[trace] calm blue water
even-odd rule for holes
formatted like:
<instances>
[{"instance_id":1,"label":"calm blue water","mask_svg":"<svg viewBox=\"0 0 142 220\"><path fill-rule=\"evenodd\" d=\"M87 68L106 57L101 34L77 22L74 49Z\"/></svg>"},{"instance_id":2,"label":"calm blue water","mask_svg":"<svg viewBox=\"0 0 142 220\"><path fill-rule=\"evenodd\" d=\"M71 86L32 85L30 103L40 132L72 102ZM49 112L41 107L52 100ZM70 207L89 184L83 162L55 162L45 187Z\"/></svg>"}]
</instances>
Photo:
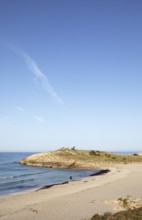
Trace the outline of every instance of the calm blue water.
<instances>
[{"instance_id":1,"label":"calm blue water","mask_svg":"<svg viewBox=\"0 0 142 220\"><path fill-rule=\"evenodd\" d=\"M119 154L135 154L141 152L139 151L112 151L112 153Z\"/></svg>"},{"instance_id":2,"label":"calm blue water","mask_svg":"<svg viewBox=\"0 0 142 220\"><path fill-rule=\"evenodd\" d=\"M74 180L75 179L79 179L83 177L89 176L91 174L96 172L93 170L79 170L57 169L52 169L40 167L35 167L25 166L18 163L19 160L33 154L33 152L31 153L0 153L0 196L6 195L14 193L28 190L40 187L45 185L57 183L65 181L68 181L70 176L72 176Z\"/></svg>"}]
</instances>

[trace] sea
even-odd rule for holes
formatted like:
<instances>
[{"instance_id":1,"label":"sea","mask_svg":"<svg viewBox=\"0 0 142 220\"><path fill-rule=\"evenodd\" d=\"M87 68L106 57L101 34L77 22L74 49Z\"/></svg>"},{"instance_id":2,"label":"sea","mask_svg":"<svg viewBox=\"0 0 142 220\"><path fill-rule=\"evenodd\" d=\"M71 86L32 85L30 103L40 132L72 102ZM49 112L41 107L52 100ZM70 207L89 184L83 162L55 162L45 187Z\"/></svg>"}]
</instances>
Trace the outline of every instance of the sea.
<instances>
[{"instance_id":1,"label":"sea","mask_svg":"<svg viewBox=\"0 0 142 220\"><path fill-rule=\"evenodd\" d=\"M37 152L32 153L26 152L11 153L7 152L0 152L0 197L6 196L9 195L16 193L32 190L40 188L46 185L56 184L61 183L67 181L69 181L71 175L73 180L77 180L90 175L99 171L97 170L81 170L63 169L59 169L40 167L36 167L21 165L18 161Z\"/></svg>"}]
</instances>

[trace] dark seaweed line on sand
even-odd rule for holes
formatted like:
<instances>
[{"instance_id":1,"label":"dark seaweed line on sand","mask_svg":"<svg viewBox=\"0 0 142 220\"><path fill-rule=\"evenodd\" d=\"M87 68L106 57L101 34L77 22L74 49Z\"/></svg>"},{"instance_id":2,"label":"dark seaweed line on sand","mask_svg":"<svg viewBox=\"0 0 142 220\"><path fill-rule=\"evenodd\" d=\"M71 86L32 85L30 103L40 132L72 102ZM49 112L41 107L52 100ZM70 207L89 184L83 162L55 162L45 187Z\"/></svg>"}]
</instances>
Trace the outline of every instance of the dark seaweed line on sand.
<instances>
[{"instance_id":1,"label":"dark seaweed line on sand","mask_svg":"<svg viewBox=\"0 0 142 220\"><path fill-rule=\"evenodd\" d=\"M63 182L54 184L46 185L42 187L37 190L35 191L37 191L50 188L54 186L68 184L69 182L70 181L67 181ZM105 174L111 171L108 169L103 169L101 170L96 173L91 174L88 176L97 176ZM71 180L74 181L76 180Z\"/></svg>"},{"instance_id":2,"label":"dark seaweed line on sand","mask_svg":"<svg viewBox=\"0 0 142 220\"><path fill-rule=\"evenodd\" d=\"M63 182L55 184L46 185L42 187L37 190L35 191L37 191L50 188L57 185L61 185L69 183L69 181L64 181L66 182Z\"/></svg>"}]
</instances>

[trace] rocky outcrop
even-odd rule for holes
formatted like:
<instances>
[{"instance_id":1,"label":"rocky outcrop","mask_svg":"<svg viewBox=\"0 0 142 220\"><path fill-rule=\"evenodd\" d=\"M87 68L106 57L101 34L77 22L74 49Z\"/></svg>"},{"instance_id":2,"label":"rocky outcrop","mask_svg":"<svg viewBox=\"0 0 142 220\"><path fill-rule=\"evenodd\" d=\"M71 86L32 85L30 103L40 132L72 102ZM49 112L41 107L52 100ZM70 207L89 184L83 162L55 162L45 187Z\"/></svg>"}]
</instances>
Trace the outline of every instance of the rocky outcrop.
<instances>
[{"instance_id":1,"label":"rocky outcrop","mask_svg":"<svg viewBox=\"0 0 142 220\"><path fill-rule=\"evenodd\" d=\"M96 173L88 175L91 176L96 176L105 174L111 171L108 169L102 169Z\"/></svg>"},{"instance_id":2,"label":"rocky outcrop","mask_svg":"<svg viewBox=\"0 0 142 220\"><path fill-rule=\"evenodd\" d=\"M84 169L87 168L92 168L96 167L95 163L91 161L85 160L78 157L78 151L73 149L67 148L62 148L58 150L50 152L35 154L23 159L20 161L19 162L24 165L35 166L39 166L51 168L69 168L67 169L80 168Z\"/></svg>"},{"instance_id":3,"label":"rocky outcrop","mask_svg":"<svg viewBox=\"0 0 142 220\"><path fill-rule=\"evenodd\" d=\"M24 165L37 166L42 166L50 168L60 168L81 169L91 169L102 166L103 163L105 167L107 165L105 164L123 163L123 164L135 162L142 162L142 153L132 155L132 154L125 155L119 154L115 154L108 152L103 151L85 150L76 150L74 146L73 148L62 148L58 150L44 153L35 154L21 160L20 163Z\"/></svg>"}]
</instances>

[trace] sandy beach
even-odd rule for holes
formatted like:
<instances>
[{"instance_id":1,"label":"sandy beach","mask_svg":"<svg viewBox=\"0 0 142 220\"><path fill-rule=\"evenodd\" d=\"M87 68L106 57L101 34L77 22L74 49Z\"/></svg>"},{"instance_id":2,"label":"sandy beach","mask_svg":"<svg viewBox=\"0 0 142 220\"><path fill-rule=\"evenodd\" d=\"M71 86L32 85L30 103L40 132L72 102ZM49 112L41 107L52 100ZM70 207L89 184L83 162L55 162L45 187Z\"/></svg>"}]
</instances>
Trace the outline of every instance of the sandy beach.
<instances>
[{"instance_id":1,"label":"sandy beach","mask_svg":"<svg viewBox=\"0 0 142 220\"><path fill-rule=\"evenodd\" d=\"M87 220L96 213L112 212L113 213L118 211L118 208L113 201L117 201L119 197L131 196L137 198L142 198L142 163L133 163L131 164L123 164L107 166L102 168L108 168L112 171L103 175L97 176L93 176L82 179L78 181L72 181L66 184L54 186L48 189L46 189L18 194L7 197L0 198L0 219L3 220L33 220L31 219L38 220L58 220L56 219L65 220Z\"/></svg>"}]
</instances>

